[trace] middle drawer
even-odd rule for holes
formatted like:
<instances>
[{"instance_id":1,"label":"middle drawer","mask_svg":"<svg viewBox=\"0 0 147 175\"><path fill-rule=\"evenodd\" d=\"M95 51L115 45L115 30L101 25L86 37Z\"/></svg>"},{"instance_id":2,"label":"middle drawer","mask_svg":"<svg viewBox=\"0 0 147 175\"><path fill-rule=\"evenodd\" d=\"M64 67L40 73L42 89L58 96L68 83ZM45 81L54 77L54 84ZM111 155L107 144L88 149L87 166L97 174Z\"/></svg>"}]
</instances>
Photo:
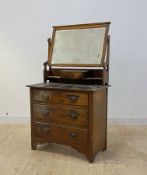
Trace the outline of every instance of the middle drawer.
<instances>
[{"instance_id":1,"label":"middle drawer","mask_svg":"<svg viewBox=\"0 0 147 175\"><path fill-rule=\"evenodd\" d=\"M52 106L37 104L33 104L33 114L34 120L42 122L54 122L59 123L76 126L80 126L86 128L87 128L88 118L88 110L84 109L73 108L57 106Z\"/></svg>"}]
</instances>

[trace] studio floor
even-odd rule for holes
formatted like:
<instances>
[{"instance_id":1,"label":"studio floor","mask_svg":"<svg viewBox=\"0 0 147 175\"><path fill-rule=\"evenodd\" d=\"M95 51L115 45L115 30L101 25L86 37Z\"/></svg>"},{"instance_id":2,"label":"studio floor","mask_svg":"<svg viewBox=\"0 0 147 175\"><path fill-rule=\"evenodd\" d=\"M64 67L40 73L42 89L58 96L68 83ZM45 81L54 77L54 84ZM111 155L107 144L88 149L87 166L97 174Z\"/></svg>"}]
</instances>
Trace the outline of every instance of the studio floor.
<instances>
[{"instance_id":1,"label":"studio floor","mask_svg":"<svg viewBox=\"0 0 147 175\"><path fill-rule=\"evenodd\" d=\"M30 150L30 126L27 124L1 124L0 127L0 175L147 175L147 126L126 126L112 125L108 126L108 148L106 152L101 152L97 155L94 164L89 164L85 156L79 153L75 150L69 147L53 144L41 146L38 150L34 151Z\"/></svg>"}]
</instances>

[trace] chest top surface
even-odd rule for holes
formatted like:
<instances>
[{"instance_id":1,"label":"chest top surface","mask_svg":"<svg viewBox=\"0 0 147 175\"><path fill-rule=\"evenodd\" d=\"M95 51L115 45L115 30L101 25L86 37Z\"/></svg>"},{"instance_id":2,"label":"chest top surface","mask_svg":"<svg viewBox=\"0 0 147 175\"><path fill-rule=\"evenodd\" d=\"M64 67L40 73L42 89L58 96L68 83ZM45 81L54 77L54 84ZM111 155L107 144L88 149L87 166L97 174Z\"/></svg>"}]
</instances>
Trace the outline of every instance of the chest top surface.
<instances>
[{"instance_id":1,"label":"chest top surface","mask_svg":"<svg viewBox=\"0 0 147 175\"><path fill-rule=\"evenodd\" d=\"M39 84L28 85L27 87L35 88L39 89L54 90L62 90L77 91L97 91L108 87L110 86L106 86L92 85L88 85L72 84L56 83L37 83Z\"/></svg>"}]
</instances>

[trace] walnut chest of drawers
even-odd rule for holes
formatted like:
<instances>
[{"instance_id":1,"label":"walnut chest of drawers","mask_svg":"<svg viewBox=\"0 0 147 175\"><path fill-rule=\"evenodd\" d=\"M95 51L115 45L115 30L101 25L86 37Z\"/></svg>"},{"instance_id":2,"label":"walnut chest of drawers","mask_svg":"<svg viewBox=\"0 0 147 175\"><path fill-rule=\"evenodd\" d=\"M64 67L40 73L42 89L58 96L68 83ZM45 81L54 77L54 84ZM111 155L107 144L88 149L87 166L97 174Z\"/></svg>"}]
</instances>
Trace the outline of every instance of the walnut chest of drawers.
<instances>
[{"instance_id":1,"label":"walnut chest of drawers","mask_svg":"<svg viewBox=\"0 0 147 175\"><path fill-rule=\"evenodd\" d=\"M52 83L39 83L41 84L30 85L30 93L31 115L31 145L33 150L37 149L37 144L46 143L52 143L63 144L71 147L76 149L81 153L85 154L89 161L89 162L93 162L95 157L98 152L106 150L107 138L107 86L95 86L79 85Z\"/></svg>"}]
</instances>

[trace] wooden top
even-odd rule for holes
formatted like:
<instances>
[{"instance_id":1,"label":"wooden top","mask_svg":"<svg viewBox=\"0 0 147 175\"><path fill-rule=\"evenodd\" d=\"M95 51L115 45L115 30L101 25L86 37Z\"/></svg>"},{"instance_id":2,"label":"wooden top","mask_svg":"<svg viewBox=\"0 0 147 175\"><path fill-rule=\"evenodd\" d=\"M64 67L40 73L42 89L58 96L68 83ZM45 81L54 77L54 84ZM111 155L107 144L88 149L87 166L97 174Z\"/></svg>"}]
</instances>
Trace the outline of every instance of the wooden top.
<instances>
[{"instance_id":1,"label":"wooden top","mask_svg":"<svg viewBox=\"0 0 147 175\"><path fill-rule=\"evenodd\" d=\"M78 29L93 28L102 27L108 25L112 24L111 23L109 20L108 22L104 22L94 23L80 24L69 25L65 25L53 26L53 28L58 29L64 29L62 30L71 29Z\"/></svg>"},{"instance_id":2,"label":"wooden top","mask_svg":"<svg viewBox=\"0 0 147 175\"><path fill-rule=\"evenodd\" d=\"M42 89L46 89L57 90L68 90L72 91L70 90L75 91L96 91L106 88L110 87L110 85L106 86L92 85L86 85L72 84L56 83L37 83L39 84L27 85L27 87Z\"/></svg>"}]
</instances>

